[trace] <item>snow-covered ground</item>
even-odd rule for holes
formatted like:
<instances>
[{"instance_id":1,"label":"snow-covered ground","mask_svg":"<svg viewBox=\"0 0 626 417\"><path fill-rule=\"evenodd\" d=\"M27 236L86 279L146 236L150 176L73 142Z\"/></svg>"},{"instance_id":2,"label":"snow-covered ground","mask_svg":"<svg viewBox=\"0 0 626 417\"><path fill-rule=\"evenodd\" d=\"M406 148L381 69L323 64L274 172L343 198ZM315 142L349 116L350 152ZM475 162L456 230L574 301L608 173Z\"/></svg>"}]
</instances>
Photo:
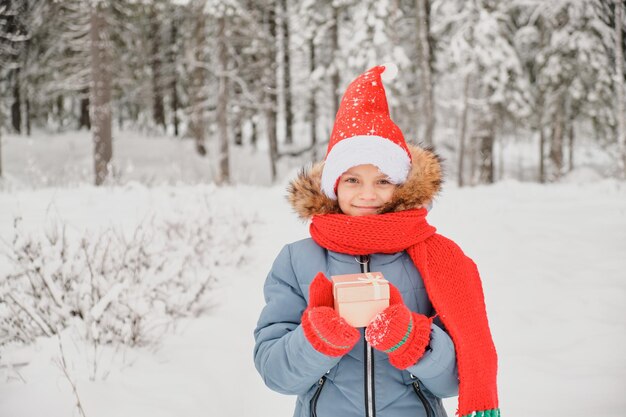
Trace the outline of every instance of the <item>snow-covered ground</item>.
<instances>
[{"instance_id":1,"label":"snow-covered ground","mask_svg":"<svg viewBox=\"0 0 626 417\"><path fill-rule=\"evenodd\" d=\"M482 274L491 327L499 354L499 385L502 415L509 417L622 417L626 408L626 255L626 183L610 180L584 181L585 175L570 182L545 186L508 181L489 186L459 189L447 184L428 217L441 233L456 241L477 263ZM11 240L13 217L21 215L25 229L37 230L54 220L66 222L77 231L111 226L131 229L150 214L162 215L197 202L197 195L211 191L211 204L231 206L234 212L257 216L247 262L238 269L226 268L218 271L217 307L204 318L180 320L156 347L98 351L99 379L90 381L92 347L85 346L71 329L63 333L62 341L69 372L87 417L256 416L291 416L294 398L273 393L263 385L252 361L253 329L263 304L262 287L265 276L282 245L308 236L307 226L295 218L284 198L284 184L270 188L242 185L215 189L208 185L146 186L133 183L120 186L97 188L85 185L30 190L17 187L0 192L0 239ZM42 339L28 348L0 348L0 417L78 417L75 394L59 366L59 339ZM4 260L0 260L0 280L11 266ZM454 415L456 399L445 401L450 416ZM24 364L11 369L9 363Z\"/></svg>"},{"instance_id":2,"label":"snow-covered ground","mask_svg":"<svg viewBox=\"0 0 626 417\"><path fill-rule=\"evenodd\" d=\"M93 148L91 134L86 131L55 133L36 131L32 137L8 135L2 137L2 158L4 179L0 181L0 190L26 189L55 186L69 187L93 182ZM113 182L119 184L134 182L150 185L175 184L183 183L190 184L207 183L215 174L216 164L212 162L217 152L216 141L207 141L208 156L204 157L198 155L194 149L194 142L188 138L174 138L166 136L129 131L120 132L115 130L113 136ZM264 143L260 143L257 152L248 147L237 149L237 157L231 158L232 180L237 183L269 185L270 181L269 155L263 148ZM250 170L251 165L257 168Z\"/></svg>"}]
</instances>

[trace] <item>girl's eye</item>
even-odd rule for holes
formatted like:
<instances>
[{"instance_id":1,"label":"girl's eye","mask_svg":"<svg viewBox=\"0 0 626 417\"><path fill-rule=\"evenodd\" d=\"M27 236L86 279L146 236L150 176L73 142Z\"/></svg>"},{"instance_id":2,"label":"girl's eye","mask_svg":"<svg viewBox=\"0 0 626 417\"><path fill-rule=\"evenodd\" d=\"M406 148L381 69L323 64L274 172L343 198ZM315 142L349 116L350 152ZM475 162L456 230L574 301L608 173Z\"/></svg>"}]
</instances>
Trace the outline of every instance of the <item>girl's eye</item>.
<instances>
[{"instance_id":1,"label":"girl's eye","mask_svg":"<svg viewBox=\"0 0 626 417\"><path fill-rule=\"evenodd\" d=\"M383 179L379 181L379 184L386 185L391 184L391 182L387 179Z\"/></svg>"},{"instance_id":2,"label":"girl's eye","mask_svg":"<svg viewBox=\"0 0 626 417\"><path fill-rule=\"evenodd\" d=\"M356 178L352 177L348 177L343 181L350 183L358 183L358 180Z\"/></svg>"}]
</instances>

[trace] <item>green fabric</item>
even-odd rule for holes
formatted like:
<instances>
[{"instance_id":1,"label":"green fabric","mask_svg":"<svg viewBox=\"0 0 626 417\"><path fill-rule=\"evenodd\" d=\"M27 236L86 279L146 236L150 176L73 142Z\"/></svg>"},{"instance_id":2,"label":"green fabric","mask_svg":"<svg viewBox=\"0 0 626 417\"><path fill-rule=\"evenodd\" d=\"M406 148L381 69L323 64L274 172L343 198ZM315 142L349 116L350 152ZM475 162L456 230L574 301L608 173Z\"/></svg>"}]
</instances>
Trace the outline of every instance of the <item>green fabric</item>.
<instances>
[{"instance_id":1,"label":"green fabric","mask_svg":"<svg viewBox=\"0 0 626 417\"><path fill-rule=\"evenodd\" d=\"M311 320L311 326L315 332L318 337L325 343L334 348L339 349L347 349L351 347L351 345L341 346L343 345L336 345L331 342L323 336L321 332L315 326ZM309 321L311 312L309 310Z\"/></svg>"},{"instance_id":2,"label":"green fabric","mask_svg":"<svg viewBox=\"0 0 626 417\"><path fill-rule=\"evenodd\" d=\"M410 319L410 320L407 331L401 341L399 342L394 346L384 351L385 353L389 353L394 351L396 350L404 344L410 335L413 325L413 317L411 314Z\"/></svg>"},{"instance_id":3,"label":"green fabric","mask_svg":"<svg viewBox=\"0 0 626 417\"><path fill-rule=\"evenodd\" d=\"M499 408L496 409L494 409L479 411L475 411L471 413L467 414L461 417L499 417L501 416Z\"/></svg>"}]
</instances>

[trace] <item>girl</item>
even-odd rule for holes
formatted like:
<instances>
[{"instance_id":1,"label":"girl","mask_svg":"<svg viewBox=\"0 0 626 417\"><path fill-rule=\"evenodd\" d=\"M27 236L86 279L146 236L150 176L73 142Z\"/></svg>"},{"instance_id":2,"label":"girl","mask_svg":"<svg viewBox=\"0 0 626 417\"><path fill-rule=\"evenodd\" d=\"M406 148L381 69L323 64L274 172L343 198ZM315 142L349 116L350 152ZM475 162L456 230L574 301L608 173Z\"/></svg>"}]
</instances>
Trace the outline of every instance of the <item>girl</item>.
<instances>
[{"instance_id":1,"label":"girl","mask_svg":"<svg viewBox=\"0 0 626 417\"><path fill-rule=\"evenodd\" d=\"M407 145L400 130L390 118L382 81L398 72L392 65L376 66L356 78L347 88L337 114L325 161L300 174L289 187L289 200L300 217L311 220L310 231L311 237L285 246L275 261L264 286L266 305L261 314L255 332L254 364L268 387L279 392L298 396L294 416L438 417L446 415L440 398L459 395L459 416L499 417L496 381L497 359L487 320L480 279L475 265L455 243L440 235L426 221L426 207L440 190L442 179L440 162L432 152ZM390 283L390 305L362 329L351 327L333 308L332 285L327 276L380 270Z\"/></svg>"}]
</instances>

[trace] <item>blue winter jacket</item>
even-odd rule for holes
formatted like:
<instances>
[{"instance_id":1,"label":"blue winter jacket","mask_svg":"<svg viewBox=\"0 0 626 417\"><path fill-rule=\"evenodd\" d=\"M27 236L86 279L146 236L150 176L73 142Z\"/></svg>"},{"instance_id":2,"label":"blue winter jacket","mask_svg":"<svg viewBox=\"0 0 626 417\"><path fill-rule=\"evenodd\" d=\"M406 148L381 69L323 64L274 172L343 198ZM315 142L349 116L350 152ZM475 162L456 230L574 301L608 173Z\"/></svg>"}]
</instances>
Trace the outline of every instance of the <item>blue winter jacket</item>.
<instances>
[{"instance_id":1,"label":"blue winter jacket","mask_svg":"<svg viewBox=\"0 0 626 417\"><path fill-rule=\"evenodd\" d=\"M361 266L354 256L325 250L309 238L284 246L276 259L264 285L265 305L254 332L255 340L254 357L255 365L268 387L278 392L298 396L294 416L299 417L320 416L361 417L369 415L365 409L375 410L372 417L437 417L446 415L440 398L458 395L458 378L454 345L438 320L432 326L430 348L416 364L403 371L390 365L387 354L368 347L363 336L349 353L340 358L328 356L315 350L305 337L299 320L308 303L309 284L320 270L328 276L361 272ZM393 254L372 254L369 258L369 270L382 272L387 279L401 291L404 302L410 310L429 316L434 314L420 275L406 251ZM368 362L368 350L372 355Z\"/></svg>"}]
</instances>

